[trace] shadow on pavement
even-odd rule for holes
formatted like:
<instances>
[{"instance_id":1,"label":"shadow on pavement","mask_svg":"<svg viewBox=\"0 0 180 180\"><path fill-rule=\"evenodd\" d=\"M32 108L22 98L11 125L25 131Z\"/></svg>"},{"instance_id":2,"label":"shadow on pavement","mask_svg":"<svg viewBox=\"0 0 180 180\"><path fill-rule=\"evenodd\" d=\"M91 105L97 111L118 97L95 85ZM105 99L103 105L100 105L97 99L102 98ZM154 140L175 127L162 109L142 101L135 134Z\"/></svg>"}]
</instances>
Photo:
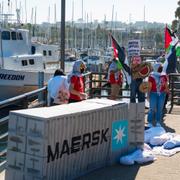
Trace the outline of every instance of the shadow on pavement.
<instances>
[{"instance_id":1,"label":"shadow on pavement","mask_svg":"<svg viewBox=\"0 0 180 180\"><path fill-rule=\"evenodd\" d=\"M175 129L172 128L168 126L167 125L165 121L166 114L164 114L163 117L162 123L162 127L167 131L165 132L175 133Z\"/></svg>"},{"instance_id":2,"label":"shadow on pavement","mask_svg":"<svg viewBox=\"0 0 180 180\"><path fill-rule=\"evenodd\" d=\"M97 170L99 171L94 171L81 177L75 180L79 180L101 180L99 179L106 180L134 180L136 177L140 167L145 166L146 166L152 163L153 162L149 162L142 165L137 164L131 165L125 165L117 164L112 166L108 166L100 169Z\"/></svg>"}]
</instances>

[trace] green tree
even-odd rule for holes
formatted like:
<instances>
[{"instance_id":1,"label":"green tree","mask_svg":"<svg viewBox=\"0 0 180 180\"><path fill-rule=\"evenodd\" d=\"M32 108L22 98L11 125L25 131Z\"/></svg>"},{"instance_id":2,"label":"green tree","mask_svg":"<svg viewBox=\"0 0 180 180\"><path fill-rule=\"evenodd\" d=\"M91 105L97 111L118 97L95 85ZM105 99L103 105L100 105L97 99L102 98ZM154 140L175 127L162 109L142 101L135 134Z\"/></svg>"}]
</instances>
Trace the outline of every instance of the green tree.
<instances>
[{"instance_id":1,"label":"green tree","mask_svg":"<svg viewBox=\"0 0 180 180\"><path fill-rule=\"evenodd\" d=\"M176 10L175 11L175 17L176 19L172 21L172 28L173 30L177 30L179 35L180 33L180 0L179 0L177 4L178 4L178 6Z\"/></svg>"}]
</instances>

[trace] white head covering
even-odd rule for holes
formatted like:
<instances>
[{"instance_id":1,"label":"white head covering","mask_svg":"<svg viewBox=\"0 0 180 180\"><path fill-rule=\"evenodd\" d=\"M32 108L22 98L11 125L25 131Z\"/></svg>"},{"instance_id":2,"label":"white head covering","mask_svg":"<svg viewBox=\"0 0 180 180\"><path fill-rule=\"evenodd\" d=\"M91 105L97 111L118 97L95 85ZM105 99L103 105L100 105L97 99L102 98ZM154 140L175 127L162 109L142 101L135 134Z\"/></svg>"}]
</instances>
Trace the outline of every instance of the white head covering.
<instances>
[{"instance_id":1,"label":"white head covering","mask_svg":"<svg viewBox=\"0 0 180 180\"><path fill-rule=\"evenodd\" d=\"M84 61L80 59L78 60L76 60L73 66L72 72L68 75L68 82L70 82L71 77L74 76L78 76L78 77L82 76L80 66L81 68L82 63L85 67L86 66Z\"/></svg>"}]
</instances>

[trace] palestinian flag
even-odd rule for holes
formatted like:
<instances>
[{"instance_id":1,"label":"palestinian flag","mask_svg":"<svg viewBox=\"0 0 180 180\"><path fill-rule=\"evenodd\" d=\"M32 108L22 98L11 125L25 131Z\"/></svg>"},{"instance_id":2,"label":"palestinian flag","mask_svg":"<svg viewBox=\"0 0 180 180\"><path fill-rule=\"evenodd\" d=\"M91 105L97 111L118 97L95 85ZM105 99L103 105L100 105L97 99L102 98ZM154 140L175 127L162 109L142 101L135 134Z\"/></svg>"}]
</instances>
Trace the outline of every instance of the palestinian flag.
<instances>
[{"instance_id":1,"label":"palestinian flag","mask_svg":"<svg viewBox=\"0 0 180 180\"><path fill-rule=\"evenodd\" d=\"M167 27L167 26L166 24L165 31L165 52L169 52L169 51L171 48L171 43L175 37L176 38L177 38L175 34L171 29Z\"/></svg>"},{"instance_id":2,"label":"palestinian flag","mask_svg":"<svg viewBox=\"0 0 180 180\"><path fill-rule=\"evenodd\" d=\"M112 40L112 46L114 51L114 55L117 60L117 61L120 65L124 75L125 75L126 80L129 85L130 85L131 81L130 70L130 68L128 64L128 61L125 55L125 52L122 46L121 48L119 45L112 35L110 35Z\"/></svg>"},{"instance_id":3,"label":"palestinian flag","mask_svg":"<svg viewBox=\"0 0 180 180\"><path fill-rule=\"evenodd\" d=\"M116 61L118 68L118 69L122 69L122 65L119 60L118 55L118 51L116 47L116 41L112 36L111 34L112 40L112 45L114 53L114 58L118 61Z\"/></svg>"},{"instance_id":4,"label":"palestinian flag","mask_svg":"<svg viewBox=\"0 0 180 180\"><path fill-rule=\"evenodd\" d=\"M116 59L117 59L120 64L122 69L124 69L130 76L130 66L129 68L128 64L125 63L125 58L126 60L125 55L125 53L123 48L119 46L119 45L112 35L110 35L112 40L112 46L114 51L114 55Z\"/></svg>"},{"instance_id":5,"label":"palestinian flag","mask_svg":"<svg viewBox=\"0 0 180 180\"><path fill-rule=\"evenodd\" d=\"M176 71L177 58L176 53L176 44L172 46L168 54L166 54L165 59L165 61L163 65L163 72L166 72L168 74L177 72Z\"/></svg>"},{"instance_id":6,"label":"palestinian flag","mask_svg":"<svg viewBox=\"0 0 180 180\"><path fill-rule=\"evenodd\" d=\"M180 55L180 49L179 40L175 33L169 28L166 25L165 30L165 49L166 53L165 57L165 61L163 65L163 71L167 73L167 74L171 73L175 73L176 71L177 57L179 57Z\"/></svg>"}]
</instances>

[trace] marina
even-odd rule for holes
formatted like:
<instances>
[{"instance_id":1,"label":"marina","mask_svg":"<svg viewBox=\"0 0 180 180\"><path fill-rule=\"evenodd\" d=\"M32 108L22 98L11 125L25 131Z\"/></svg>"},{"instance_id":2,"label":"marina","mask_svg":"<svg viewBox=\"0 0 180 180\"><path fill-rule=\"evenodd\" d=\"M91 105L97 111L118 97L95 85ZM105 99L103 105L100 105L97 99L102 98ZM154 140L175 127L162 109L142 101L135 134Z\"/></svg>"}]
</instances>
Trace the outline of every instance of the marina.
<instances>
[{"instance_id":1,"label":"marina","mask_svg":"<svg viewBox=\"0 0 180 180\"><path fill-rule=\"evenodd\" d=\"M159 1L154 4L144 0L137 3L127 1L122 3L114 1L105 0L103 4L94 0L90 3L86 0L57 0L47 1L21 0L2 2L0 4L0 180L70 180L76 179L83 180L98 179L149 180L170 179L174 180L179 179L180 141L180 130L178 124L180 113L180 27L179 23L180 15L179 11L180 1L177 2L173 11L169 8L165 12L166 2L161 10L162 17L158 17L159 12L155 15L156 7L162 7ZM174 19L168 19L174 10L175 12ZM136 15L142 10L142 19ZM167 13L168 18L164 19L163 12ZM152 17L147 13L151 12Z\"/></svg>"}]
</instances>

